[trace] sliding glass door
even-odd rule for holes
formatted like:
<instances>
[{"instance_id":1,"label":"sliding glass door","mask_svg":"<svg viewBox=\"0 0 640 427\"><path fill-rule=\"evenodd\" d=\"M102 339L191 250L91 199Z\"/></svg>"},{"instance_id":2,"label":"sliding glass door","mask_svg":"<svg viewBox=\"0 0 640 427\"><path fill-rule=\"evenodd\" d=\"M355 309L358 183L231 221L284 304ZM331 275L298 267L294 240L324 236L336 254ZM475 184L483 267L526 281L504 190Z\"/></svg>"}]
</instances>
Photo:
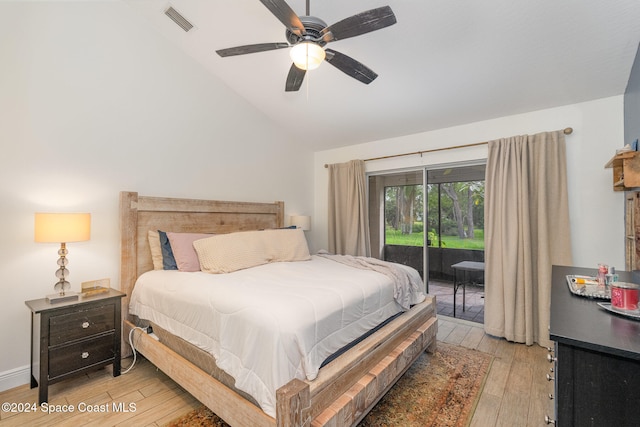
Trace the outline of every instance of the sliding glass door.
<instances>
[{"instance_id":1,"label":"sliding glass door","mask_svg":"<svg viewBox=\"0 0 640 427\"><path fill-rule=\"evenodd\" d=\"M426 174L427 182L427 224L429 279L434 280L453 281L453 272L451 265L464 261L484 261L484 192L485 164L469 166L460 166L428 170ZM483 279L472 277L476 282Z\"/></svg>"},{"instance_id":2,"label":"sliding glass door","mask_svg":"<svg viewBox=\"0 0 640 427\"><path fill-rule=\"evenodd\" d=\"M369 203L372 256L382 259L412 266L418 270L425 281L427 292L429 279L453 281L451 265L463 260L484 261L484 164L472 165L461 165L369 175Z\"/></svg>"},{"instance_id":3,"label":"sliding glass door","mask_svg":"<svg viewBox=\"0 0 640 427\"><path fill-rule=\"evenodd\" d=\"M424 277L425 266L424 259L424 221L425 217L424 200L424 170L417 170L390 174L369 176L369 203L372 256L382 259L396 262L412 266Z\"/></svg>"}]
</instances>

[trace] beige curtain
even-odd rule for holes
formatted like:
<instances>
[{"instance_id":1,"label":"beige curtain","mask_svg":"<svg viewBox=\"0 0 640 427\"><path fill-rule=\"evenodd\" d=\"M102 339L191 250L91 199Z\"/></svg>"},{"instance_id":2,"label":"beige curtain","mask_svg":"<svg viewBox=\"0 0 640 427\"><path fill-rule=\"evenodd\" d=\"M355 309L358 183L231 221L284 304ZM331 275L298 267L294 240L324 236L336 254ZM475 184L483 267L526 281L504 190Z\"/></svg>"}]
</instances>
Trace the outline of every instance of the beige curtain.
<instances>
[{"instance_id":1,"label":"beige curtain","mask_svg":"<svg viewBox=\"0 0 640 427\"><path fill-rule=\"evenodd\" d=\"M346 163L335 164L329 165L329 197L328 201L329 251L336 254L359 256L370 256L370 245L366 187L365 163L361 160L353 160Z\"/></svg>"},{"instance_id":2,"label":"beige curtain","mask_svg":"<svg viewBox=\"0 0 640 427\"><path fill-rule=\"evenodd\" d=\"M564 134L558 131L516 137L489 142L486 172L485 210L485 331L490 334L530 345L535 342L545 346L550 346L549 333L551 270L553 264L572 265L566 174L566 157Z\"/></svg>"}]
</instances>

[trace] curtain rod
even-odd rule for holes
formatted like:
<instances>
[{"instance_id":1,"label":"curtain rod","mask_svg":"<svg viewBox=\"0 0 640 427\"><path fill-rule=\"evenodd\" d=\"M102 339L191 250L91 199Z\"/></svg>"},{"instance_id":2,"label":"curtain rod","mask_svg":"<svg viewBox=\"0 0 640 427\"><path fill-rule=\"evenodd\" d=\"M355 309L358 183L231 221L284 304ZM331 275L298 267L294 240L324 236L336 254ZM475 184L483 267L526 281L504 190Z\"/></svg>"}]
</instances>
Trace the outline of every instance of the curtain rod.
<instances>
[{"instance_id":1,"label":"curtain rod","mask_svg":"<svg viewBox=\"0 0 640 427\"><path fill-rule=\"evenodd\" d=\"M366 159L364 159L365 162L370 161L386 159L391 158L422 154L432 152L449 150L454 149L464 148L488 144L488 141L481 142L461 145L439 148L414 152L398 154L384 156ZM572 127L568 127L562 130L565 135L570 135L573 131ZM329 164L325 164L324 167L328 169Z\"/></svg>"}]
</instances>

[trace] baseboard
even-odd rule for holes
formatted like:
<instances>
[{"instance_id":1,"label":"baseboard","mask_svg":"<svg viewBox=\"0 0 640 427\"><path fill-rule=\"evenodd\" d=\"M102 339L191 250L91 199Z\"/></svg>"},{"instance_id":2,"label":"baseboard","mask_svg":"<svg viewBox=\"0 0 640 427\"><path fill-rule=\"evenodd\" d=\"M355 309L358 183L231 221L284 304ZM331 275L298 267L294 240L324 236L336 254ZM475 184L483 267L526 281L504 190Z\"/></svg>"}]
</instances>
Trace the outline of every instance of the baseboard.
<instances>
[{"instance_id":1,"label":"baseboard","mask_svg":"<svg viewBox=\"0 0 640 427\"><path fill-rule=\"evenodd\" d=\"M4 391L23 385L30 383L30 367L31 366L27 365L22 367L17 368L0 373L0 392Z\"/></svg>"}]
</instances>

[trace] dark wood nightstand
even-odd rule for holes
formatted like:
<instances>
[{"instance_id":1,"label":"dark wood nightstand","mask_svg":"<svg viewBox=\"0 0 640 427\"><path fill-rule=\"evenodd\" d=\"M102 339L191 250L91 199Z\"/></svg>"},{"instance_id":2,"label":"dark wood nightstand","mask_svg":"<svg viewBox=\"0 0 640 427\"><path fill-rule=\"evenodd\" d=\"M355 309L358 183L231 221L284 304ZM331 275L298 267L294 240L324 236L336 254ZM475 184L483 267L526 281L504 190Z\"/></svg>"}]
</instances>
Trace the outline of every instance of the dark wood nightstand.
<instances>
[{"instance_id":1,"label":"dark wood nightstand","mask_svg":"<svg viewBox=\"0 0 640 427\"><path fill-rule=\"evenodd\" d=\"M49 304L45 298L25 302L32 312L31 325L32 340L31 349L31 388L39 387L39 404L48 401L48 385L73 376L108 365L113 364L113 377L119 376L121 367L121 300L126 294L110 288L109 292L72 301Z\"/></svg>"}]
</instances>

